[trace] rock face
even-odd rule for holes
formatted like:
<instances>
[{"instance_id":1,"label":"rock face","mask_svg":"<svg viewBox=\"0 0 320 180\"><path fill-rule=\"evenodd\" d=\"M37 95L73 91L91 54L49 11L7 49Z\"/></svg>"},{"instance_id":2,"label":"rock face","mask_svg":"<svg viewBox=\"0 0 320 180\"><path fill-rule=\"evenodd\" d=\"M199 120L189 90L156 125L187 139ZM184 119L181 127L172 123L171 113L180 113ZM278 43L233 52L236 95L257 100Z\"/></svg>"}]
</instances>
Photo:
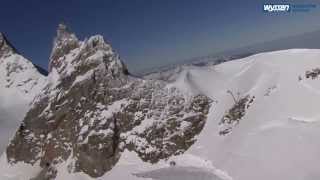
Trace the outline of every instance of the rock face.
<instances>
[{"instance_id":1,"label":"rock face","mask_svg":"<svg viewBox=\"0 0 320 180\"><path fill-rule=\"evenodd\" d=\"M195 141L195 136L203 129L211 102L209 98L200 94L187 94L174 87L169 86L161 81L144 80L130 76L126 67L112 49L110 45L105 42L102 36L94 36L84 41L79 41L63 24L59 26L50 60L48 81L46 86L33 102L30 109L8 147L6 152L8 160L12 164L22 162L33 164L39 163L43 169L35 179L54 179L56 172L55 167L62 163L68 162L68 169L69 173L78 172L83 172L92 177L100 177L112 168L120 158L122 151L126 149L136 152L143 161L155 163L162 159L185 152Z\"/></svg>"}]
</instances>

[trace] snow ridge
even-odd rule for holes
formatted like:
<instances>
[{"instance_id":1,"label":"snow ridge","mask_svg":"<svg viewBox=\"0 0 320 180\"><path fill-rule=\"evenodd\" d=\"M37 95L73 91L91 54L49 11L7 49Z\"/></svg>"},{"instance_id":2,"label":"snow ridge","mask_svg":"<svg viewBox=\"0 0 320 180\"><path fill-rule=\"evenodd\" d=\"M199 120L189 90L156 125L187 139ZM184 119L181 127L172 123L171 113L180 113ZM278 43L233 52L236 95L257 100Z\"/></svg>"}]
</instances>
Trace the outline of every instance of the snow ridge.
<instances>
[{"instance_id":1,"label":"snow ridge","mask_svg":"<svg viewBox=\"0 0 320 180\"><path fill-rule=\"evenodd\" d=\"M10 138L25 114L29 107L29 105L33 99L41 90L45 85L46 81L44 76L38 72L36 68L29 60L25 59L22 55L18 54L16 50L10 43L4 34L0 33L0 101L1 102L0 109L0 122L1 126L0 131L1 131L0 148L1 153L4 149L4 145L8 144L9 137Z\"/></svg>"}]
</instances>

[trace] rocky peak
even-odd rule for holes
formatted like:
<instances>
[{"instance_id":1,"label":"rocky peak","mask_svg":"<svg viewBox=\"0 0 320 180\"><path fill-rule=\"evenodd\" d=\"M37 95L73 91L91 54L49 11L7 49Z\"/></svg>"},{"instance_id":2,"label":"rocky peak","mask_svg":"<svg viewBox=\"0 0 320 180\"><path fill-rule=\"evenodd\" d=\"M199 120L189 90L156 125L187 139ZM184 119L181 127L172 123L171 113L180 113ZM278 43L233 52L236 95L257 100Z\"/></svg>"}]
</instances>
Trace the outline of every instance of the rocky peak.
<instances>
[{"instance_id":1,"label":"rocky peak","mask_svg":"<svg viewBox=\"0 0 320 180\"><path fill-rule=\"evenodd\" d=\"M4 34L0 32L0 58L8 55L14 53L16 53L16 50L7 39L5 35Z\"/></svg>"},{"instance_id":2,"label":"rocky peak","mask_svg":"<svg viewBox=\"0 0 320 180\"><path fill-rule=\"evenodd\" d=\"M73 33L68 29L66 25L62 24L59 24L57 30L57 35L54 40L53 49L50 56L49 68L49 72L51 71L53 67L58 66L60 65L63 58L63 56L64 56L70 52L72 50L79 47L79 43L80 44L77 38L74 33Z\"/></svg>"},{"instance_id":3,"label":"rocky peak","mask_svg":"<svg viewBox=\"0 0 320 180\"><path fill-rule=\"evenodd\" d=\"M126 66L120 59L119 55L113 51L111 45L104 40L103 36L99 35L91 36L88 40L84 41L83 46L84 46L82 52L84 54L97 54L93 56L90 57L93 57L97 55L99 56L99 54L102 55L102 59L104 59L104 63L106 64L106 70L114 77L116 76L127 75L129 74Z\"/></svg>"},{"instance_id":4,"label":"rocky peak","mask_svg":"<svg viewBox=\"0 0 320 180\"><path fill-rule=\"evenodd\" d=\"M55 38L53 50L50 58L49 69L49 73L54 69L60 75L58 76L66 77L66 76L75 78L76 76L85 74L89 70L93 71L93 69L100 67L101 64L104 64L105 69L103 70L105 74L111 75L113 77L117 77L129 74L127 69L123 62L120 59L117 53L114 52L110 44L106 43L101 35L96 35L84 40L85 41L79 41L74 33L71 33L65 25L59 24L57 32L57 37ZM70 79L67 80L70 82Z\"/></svg>"}]
</instances>

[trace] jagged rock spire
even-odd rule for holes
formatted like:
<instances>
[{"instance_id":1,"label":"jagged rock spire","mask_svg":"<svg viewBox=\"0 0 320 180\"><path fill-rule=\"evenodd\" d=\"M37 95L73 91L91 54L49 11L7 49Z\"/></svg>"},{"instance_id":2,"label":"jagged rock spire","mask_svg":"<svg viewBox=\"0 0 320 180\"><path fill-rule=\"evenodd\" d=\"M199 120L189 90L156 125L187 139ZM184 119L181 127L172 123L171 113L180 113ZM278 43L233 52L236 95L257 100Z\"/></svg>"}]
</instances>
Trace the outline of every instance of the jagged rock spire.
<instances>
[{"instance_id":1,"label":"jagged rock spire","mask_svg":"<svg viewBox=\"0 0 320 180\"><path fill-rule=\"evenodd\" d=\"M4 56L12 53L16 53L17 52L16 50L7 39L5 35L4 34L0 32L0 58Z\"/></svg>"},{"instance_id":2,"label":"jagged rock spire","mask_svg":"<svg viewBox=\"0 0 320 180\"><path fill-rule=\"evenodd\" d=\"M72 69L78 69L78 73L83 69L88 70L89 66L92 70L97 64L104 63L107 70L114 78L123 75L128 75L129 73L126 67L117 54L112 49L111 45L105 42L103 37L100 35L96 35L89 38L83 41L78 40L74 33L73 33L63 24L59 24L57 31L57 35L54 41L53 49L50 57L49 70L50 73L54 67L59 74L66 74L72 73ZM78 48L77 52L72 55L69 53L73 50L77 49ZM83 65L83 68L79 67ZM72 65L70 64L72 61ZM97 54L94 56L92 55ZM93 56L90 58L88 57Z\"/></svg>"},{"instance_id":3,"label":"jagged rock spire","mask_svg":"<svg viewBox=\"0 0 320 180\"><path fill-rule=\"evenodd\" d=\"M59 65L59 59L68 53L72 50L78 47L79 47L79 42L75 34L70 31L65 24L59 24L57 30L57 35L55 39L54 40L53 48L50 56L49 69L50 72L52 68L53 67Z\"/></svg>"}]
</instances>

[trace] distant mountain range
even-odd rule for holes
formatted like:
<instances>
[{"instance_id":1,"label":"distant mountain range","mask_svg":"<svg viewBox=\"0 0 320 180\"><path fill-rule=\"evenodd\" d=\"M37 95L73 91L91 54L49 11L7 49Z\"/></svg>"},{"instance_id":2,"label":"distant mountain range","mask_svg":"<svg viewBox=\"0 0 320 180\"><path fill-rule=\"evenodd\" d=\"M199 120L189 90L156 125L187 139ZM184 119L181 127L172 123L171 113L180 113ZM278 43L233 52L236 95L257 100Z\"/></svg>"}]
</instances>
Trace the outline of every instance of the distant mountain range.
<instances>
[{"instance_id":1,"label":"distant mountain range","mask_svg":"<svg viewBox=\"0 0 320 180\"><path fill-rule=\"evenodd\" d=\"M161 67L157 67L148 69L143 72L137 74L143 75L158 72L166 71L182 65L188 65L204 66L212 64L217 64L235 59L243 58L255 54L263 52L267 52L280 50L293 49L320 49L320 30L315 31L286 37L274 40L258 43L253 44L251 45L228 50L203 56L191 58L177 63L166 65Z\"/></svg>"},{"instance_id":2,"label":"distant mountain range","mask_svg":"<svg viewBox=\"0 0 320 180\"><path fill-rule=\"evenodd\" d=\"M272 51L290 49L320 49L320 30L315 31L292 36L282 38L274 40L258 43L251 45L235 49L230 50L215 54L216 55L229 55L250 54L255 54L263 52L267 52Z\"/></svg>"}]
</instances>

